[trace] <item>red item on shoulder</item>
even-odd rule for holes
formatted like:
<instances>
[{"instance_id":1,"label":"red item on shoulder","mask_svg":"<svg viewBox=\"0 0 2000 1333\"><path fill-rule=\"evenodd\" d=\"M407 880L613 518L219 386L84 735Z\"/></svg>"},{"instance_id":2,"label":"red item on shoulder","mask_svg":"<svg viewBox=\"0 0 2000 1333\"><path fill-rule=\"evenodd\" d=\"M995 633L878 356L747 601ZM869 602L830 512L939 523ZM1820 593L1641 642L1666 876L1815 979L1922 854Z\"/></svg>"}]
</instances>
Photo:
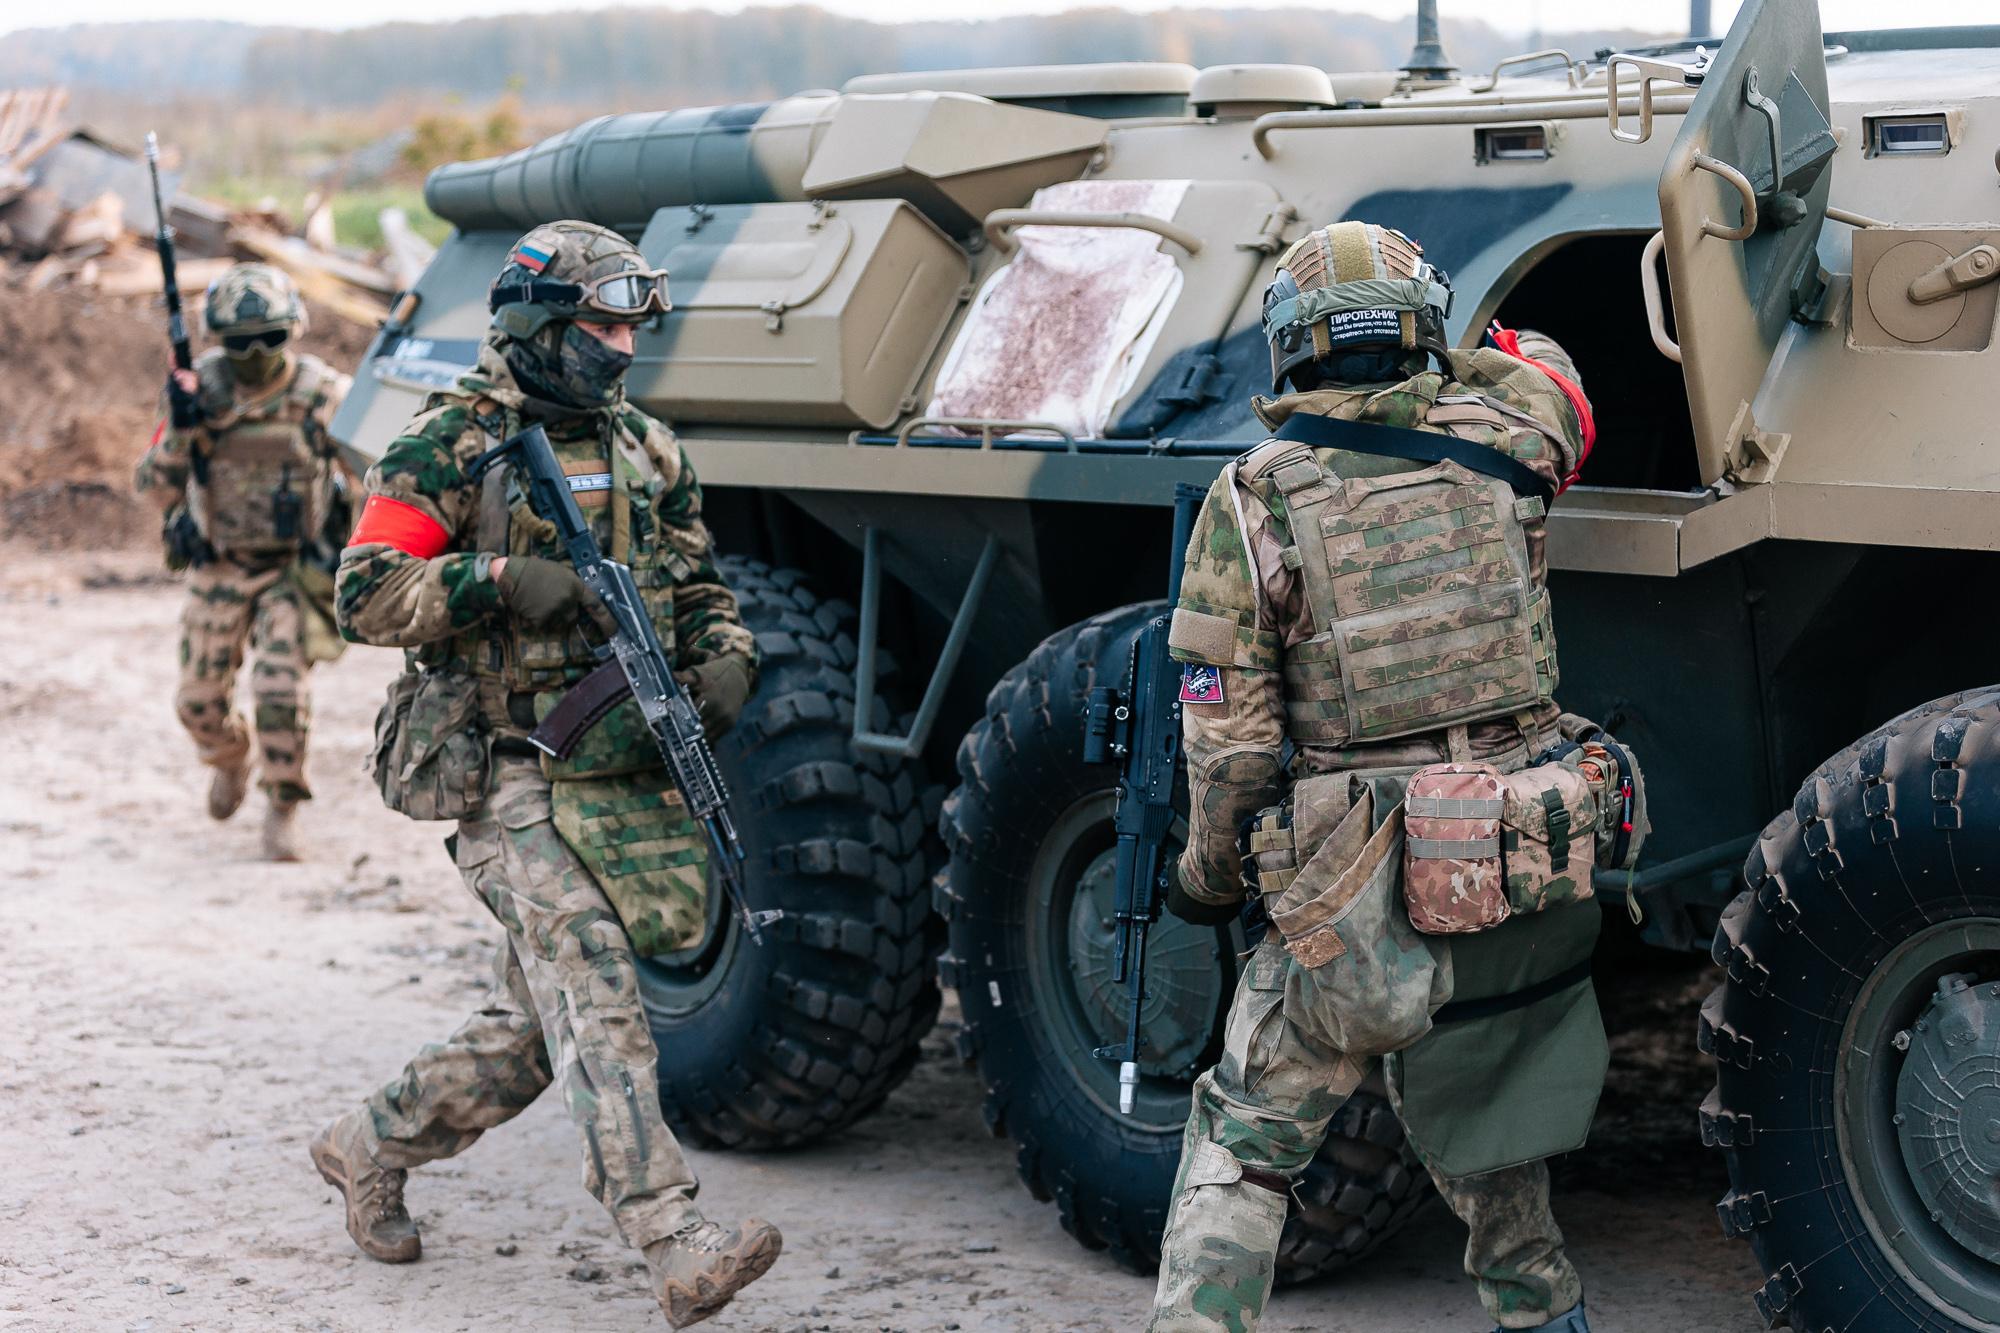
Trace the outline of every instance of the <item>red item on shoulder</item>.
<instances>
[{"instance_id":1,"label":"red item on shoulder","mask_svg":"<svg viewBox=\"0 0 2000 1333\"><path fill-rule=\"evenodd\" d=\"M450 534L445 527L415 506L377 493L367 498L359 521L348 543L349 547L382 543L420 559L430 559L443 553L449 544Z\"/></svg>"},{"instance_id":2,"label":"red item on shoulder","mask_svg":"<svg viewBox=\"0 0 2000 1333\"><path fill-rule=\"evenodd\" d=\"M1581 438L1581 447L1576 468L1564 479L1557 490L1558 496L1576 481L1595 444L1596 432L1592 410L1581 387L1543 362L1527 356L1520 350L1518 331L1504 328L1495 320L1489 325L1488 338L1496 348L1513 357L1535 367L1551 379L1571 404L1578 420Z\"/></svg>"}]
</instances>

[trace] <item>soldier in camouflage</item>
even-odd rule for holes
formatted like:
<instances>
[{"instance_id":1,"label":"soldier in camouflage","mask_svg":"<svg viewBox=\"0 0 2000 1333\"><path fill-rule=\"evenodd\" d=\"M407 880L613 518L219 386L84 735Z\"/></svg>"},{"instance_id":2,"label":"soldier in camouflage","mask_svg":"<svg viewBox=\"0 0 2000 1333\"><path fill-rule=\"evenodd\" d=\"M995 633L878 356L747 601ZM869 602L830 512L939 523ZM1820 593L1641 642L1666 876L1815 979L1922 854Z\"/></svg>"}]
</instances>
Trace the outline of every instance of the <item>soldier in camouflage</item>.
<instances>
[{"instance_id":1,"label":"soldier in camouflage","mask_svg":"<svg viewBox=\"0 0 2000 1333\"><path fill-rule=\"evenodd\" d=\"M135 474L137 489L155 499L193 548L170 553L170 564L191 563L182 627L176 713L212 774L207 809L218 821L234 815L248 791L254 730L261 786L268 800L262 841L273 860L294 860L293 818L297 804L311 797L305 769L310 710L309 667L337 650L317 585L325 579L300 559L333 510L339 465L328 427L349 388L349 378L291 345L306 323L298 293L286 274L260 263L233 266L207 290L204 323L221 344L203 352L191 370L174 372L166 389L162 421ZM254 653L252 718L248 726L234 705L235 683L248 650Z\"/></svg>"},{"instance_id":2,"label":"soldier in camouflage","mask_svg":"<svg viewBox=\"0 0 2000 1333\"><path fill-rule=\"evenodd\" d=\"M1406 774L1425 764L1476 759L1515 768L1555 736L1554 657L1546 610L1542 496L1534 494L1460 528L1484 497L1473 473L1439 466L1414 479L1422 487L1364 531L1335 510L1410 481L1420 462L1274 439L1231 464L1211 489L1191 541L1170 643L1183 668L1184 732L1190 779L1189 835L1168 903L1184 919L1213 925L1234 915L1247 892L1243 838L1295 781L1322 774ZM1255 400L1256 415L1275 432L1298 413L1444 433L1512 456L1553 488L1573 475L1593 428L1570 358L1543 336L1496 330L1496 347L1448 349L1441 335L1450 289L1413 240L1388 228L1348 221L1310 233L1283 255L1264 307L1273 350L1273 398ZM1313 1013L1327 993L1274 927L1246 963L1227 1023L1221 1062L1198 1079L1162 1255L1152 1330L1253 1329L1270 1292L1291 1183L1321 1147L1331 1118L1386 1052L1350 1053L1327 1035L1357 1030L1347 1015ZM1470 1232L1465 1267L1498 1326L1585 1333L1581 1288L1550 1212L1546 1163L1539 1161L1471 1178L1433 1177ZM1532 591L1499 636L1479 631L1486 613L1423 626L1412 600L1481 581L1464 573L1473 541L1499 548L1512 521ZM1325 554L1292 532L1292 515L1311 503ZM1436 634L1445 656L1419 657L1407 651L1418 635ZM1327 624L1344 619L1346 652L1368 661L1340 662ZM1442 1002L1426 967L1416 1013Z\"/></svg>"},{"instance_id":3,"label":"soldier in camouflage","mask_svg":"<svg viewBox=\"0 0 2000 1333\"><path fill-rule=\"evenodd\" d=\"M422 685L407 725L476 734L491 772L443 774L438 791L481 783L460 818L453 856L467 884L506 929L489 998L455 1035L418 1053L402 1074L322 1132L311 1147L315 1164L346 1195L348 1230L364 1252L389 1263L417 1259L420 1239L401 1200L407 1169L454 1155L522 1110L553 1083L580 1131L585 1183L645 1260L667 1319L679 1328L709 1317L773 1264L781 1247L777 1229L754 1218L730 1229L701 1216L694 1175L660 1112L654 1043L640 1000L635 955L695 945L706 928L705 848L629 699L589 731L567 761L548 760L525 739L567 688L595 666L592 597L506 467L467 480L474 458L531 423L542 424L606 555L630 566L664 644L714 735L731 727L756 683L756 647L717 568L694 473L671 431L624 400L636 324L668 309L666 281L618 234L580 221L538 226L513 247L489 296L494 318L474 369L429 402L368 475L366 507L337 574L339 626L353 640L407 648L421 682L463 682L467 716L425 722Z\"/></svg>"}]
</instances>

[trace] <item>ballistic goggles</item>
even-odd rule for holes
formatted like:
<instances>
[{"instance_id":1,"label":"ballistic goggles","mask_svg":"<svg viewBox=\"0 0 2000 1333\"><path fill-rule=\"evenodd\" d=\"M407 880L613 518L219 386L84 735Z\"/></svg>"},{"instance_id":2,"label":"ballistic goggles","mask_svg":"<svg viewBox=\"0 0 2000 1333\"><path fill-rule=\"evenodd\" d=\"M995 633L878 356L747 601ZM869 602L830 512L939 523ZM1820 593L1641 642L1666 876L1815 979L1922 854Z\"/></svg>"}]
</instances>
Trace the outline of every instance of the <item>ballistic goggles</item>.
<instances>
[{"instance_id":1,"label":"ballistic goggles","mask_svg":"<svg viewBox=\"0 0 2000 1333\"><path fill-rule=\"evenodd\" d=\"M274 350L280 347L289 339L289 329L282 328L240 333L229 333L221 336L220 341L226 353L245 354L260 350Z\"/></svg>"},{"instance_id":2,"label":"ballistic goggles","mask_svg":"<svg viewBox=\"0 0 2000 1333\"><path fill-rule=\"evenodd\" d=\"M590 319L593 315L612 322L637 322L652 314L663 314L672 309L668 293L668 273L664 270L629 270L577 283L541 280L495 286L489 294L489 312L498 312L503 306L519 304L541 306L558 312L566 317Z\"/></svg>"}]
</instances>

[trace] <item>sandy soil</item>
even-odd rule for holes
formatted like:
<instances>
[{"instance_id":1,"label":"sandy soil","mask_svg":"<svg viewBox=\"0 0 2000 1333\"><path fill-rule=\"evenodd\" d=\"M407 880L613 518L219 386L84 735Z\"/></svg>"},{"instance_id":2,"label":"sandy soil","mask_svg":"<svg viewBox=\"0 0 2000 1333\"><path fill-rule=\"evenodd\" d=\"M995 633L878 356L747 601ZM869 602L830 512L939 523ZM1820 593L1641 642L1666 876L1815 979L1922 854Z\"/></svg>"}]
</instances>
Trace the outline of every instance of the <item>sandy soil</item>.
<instances>
[{"instance_id":1,"label":"sandy soil","mask_svg":"<svg viewBox=\"0 0 2000 1333\"><path fill-rule=\"evenodd\" d=\"M552 1098L411 1184L410 1202L426 1234L423 1262L393 1269L360 1258L303 1150L309 1134L461 1019L482 985L495 928L459 886L438 845L443 826L410 824L381 808L361 771L363 743L394 655L359 649L319 675L314 771L320 797L304 815L305 864L273 867L255 860L257 808L220 827L202 815L203 779L170 715L177 588L155 576L149 552L56 558L16 544L0 550L9 572L0 599L0 1245L0 1329L632 1329L664 1327L636 1265L580 1185L576 1140ZM1152 1284L1078 1248L1015 1180L1010 1146L985 1134L974 1079L949 1057L950 1010L917 1072L880 1113L832 1144L786 1155L695 1154L710 1210L728 1217L753 1207L783 1226L788 1248L778 1268L710 1326L720 1330L1113 1330L1139 1327ZM1755 1328L1748 1295L1759 1279L1746 1248L1721 1240L1710 1207L1723 1188L1716 1163L1692 1147L1693 1007L1672 997L1700 989L1684 968L1620 1010L1620 1074L1596 1145L1561 1167L1559 1211L1588 1282L1597 1327L1634 1333ZM1457 1261L1463 1230L1435 1206L1361 1272L1277 1296L1267 1330L1439 1332L1485 1328Z\"/></svg>"}]
</instances>

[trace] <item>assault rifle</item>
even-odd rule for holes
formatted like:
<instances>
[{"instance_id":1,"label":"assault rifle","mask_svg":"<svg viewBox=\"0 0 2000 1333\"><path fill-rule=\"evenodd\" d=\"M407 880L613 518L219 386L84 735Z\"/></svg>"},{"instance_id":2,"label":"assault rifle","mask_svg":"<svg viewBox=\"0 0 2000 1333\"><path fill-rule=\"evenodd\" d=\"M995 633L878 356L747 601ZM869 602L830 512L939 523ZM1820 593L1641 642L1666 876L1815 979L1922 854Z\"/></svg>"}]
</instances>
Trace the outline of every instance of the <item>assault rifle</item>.
<instances>
[{"instance_id":1,"label":"assault rifle","mask_svg":"<svg viewBox=\"0 0 2000 1333\"><path fill-rule=\"evenodd\" d=\"M158 143L156 135L149 131L144 141L156 216L155 245L163 275L164 296L173 364L176 371L191 370L193 365L191 345L178 284L173 232L167 221L160 184ZM176 388L169 394L175 408L173 425L183 429L198 423L198 415L189 420L185 414L199 414L195 402L181 403L181 390ZM198 446L191 450L190 465L195 479L204 485L208 482L206 456Z\"/></svg>"},{"instance_id":2,"label":"assault rifle","mask_svg":"<svg viewBox=\"0 0 2000 1333\"><path fill-rule=\"evenodd\" d=\"M177 279L173 233L166 219L158 168L159 151L156 134L148 132L144 141L156 215L155 244L161 266L173 365L176 370L192 370L192 352ZM162 534L170 568L201 567L215 558L195 521L183 502L167 514ZM173 425L181 430L199 423L198 403L175 386L168 391ZM197 442L190 450L190 468L195 480L204 486L208 484L207 458Z\"/></svg>"},{"instance_id":3,"label":"assault rifle","mask_svg":"<svg viewBox=\"0 0 2000 1333\"><path fill-rule=\"evenodd\" d=\"M1206 488L1177 482L1166 610L1148 620L1134 640L1126 687L1095 686L1088 696L1083 756L1085 764L1118 763L1119 775L1116 816L1114 983L1124 986L1129 1007L1126 1035L1122 1043L1096 1048L1095 1058L1118 1062L1120 1114L1132 1114L1139 1080L1140 1027L1146 998L1145 969L1148 932L1161 915L1173 853L1167 842L1176 816L1175 801L1185 767L1182 743L1179 671L1168 651L1172 609L1179 599L1186 551Z\"/></svg>"},{"instance_id":4,"label":"assault rifle","mask_svg":"<svg viewBox=\"0 0 2000 1333\"><path fill-rule=\"evenodd\" d=\"M467 472L474 481L499 462L511 459L519 472L532 511L554 525L574 569L608 613L609 639L597 652L604 662L569 691L528 739L551 757L565 759L585 732L628 695L636 701L674 783L709 840L715 872L753 941L762 944L762 926L781 918L782 912L749 910L740 874L745 855L730 815L727 787L708 743L698 710L675 676L628 567L604 557L575 500L569 482L540 424L531 426L474 460Z\"/></svg>"}]
</instances>

